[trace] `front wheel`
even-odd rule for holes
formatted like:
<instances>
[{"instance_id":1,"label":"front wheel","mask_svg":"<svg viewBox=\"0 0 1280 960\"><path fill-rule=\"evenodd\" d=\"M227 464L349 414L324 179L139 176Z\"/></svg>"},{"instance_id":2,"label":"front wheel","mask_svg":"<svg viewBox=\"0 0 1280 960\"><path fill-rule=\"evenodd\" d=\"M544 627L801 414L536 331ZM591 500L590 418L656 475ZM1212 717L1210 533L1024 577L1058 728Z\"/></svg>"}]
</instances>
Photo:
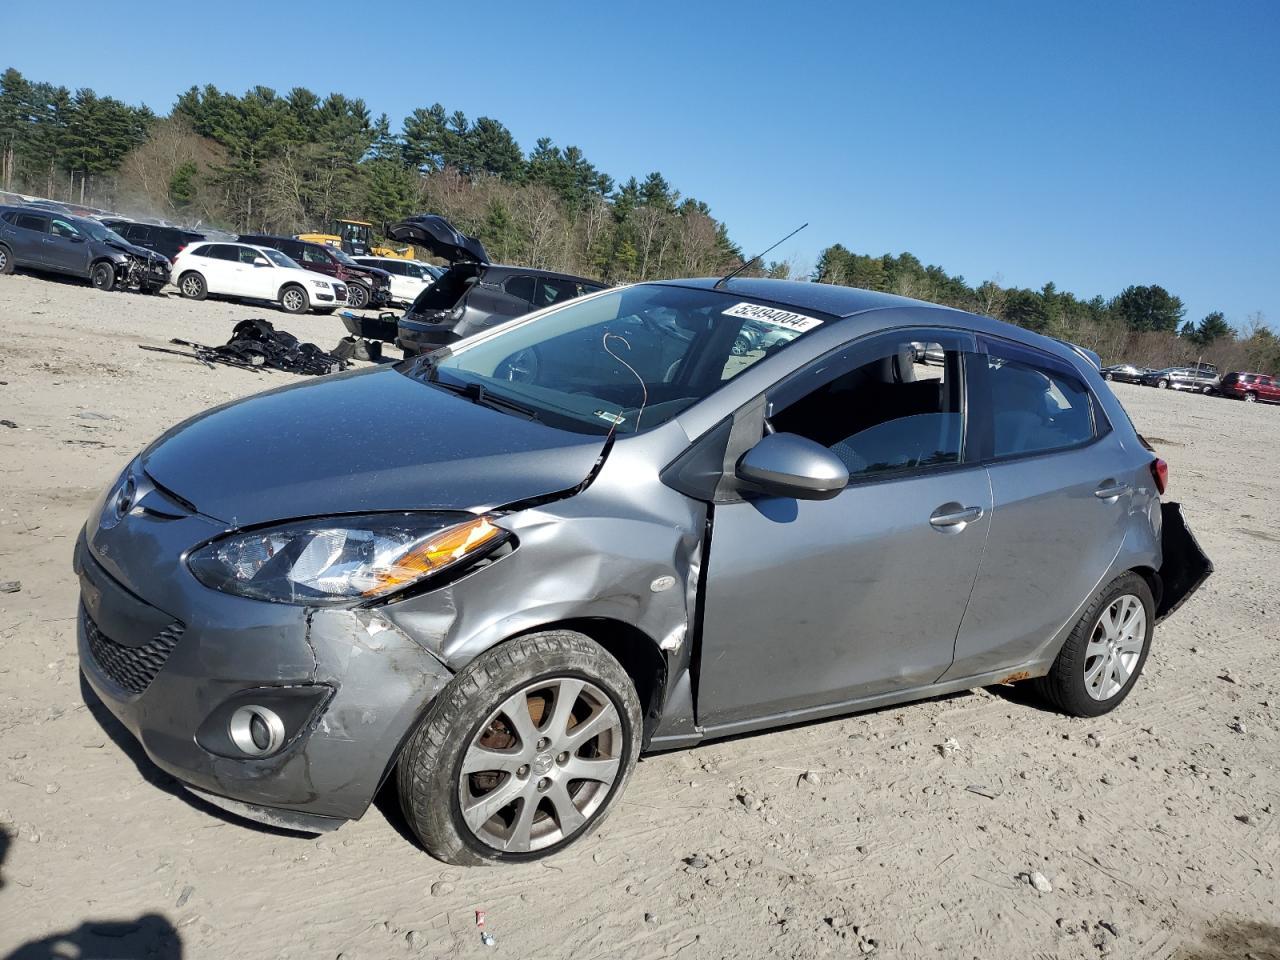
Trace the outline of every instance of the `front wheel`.
<instances>
[{"instance_id":1,"label":"front wheel","mask_svg":"<svg viewBox=\"0 0 1280 960\"><path fill-rule=\"evenodd\" d=\"M8 248L0 243L0 275L9 275L14 272L15 266L12 255Z\"/></svg>"},{"instance_id":2,"label":"front wheel","mask_svg":"<svg viewBox=\"0 0 1280 960\"><path fill-rule=\"evenodd\" d=\"M1257 395L1252 392L1246 392L1243 398L1245 402L1252 403L1257 401Z\"/></svg>"},{"instance_id":3,"label":"front wheel","mask_svg":"<svg viewBox=\"0 0 1280 960\"><path fill-rule=\"evenodd\" d=\"M1128 572L1112 581L1097 594L1064 644L1047 676L1037 681L1039 692L1050 703L1067 714L1092 717L1110 712L1124 700L1139 677L1148 654L1154 627L1154 602L1148 583L1136 573Z\"/></svg>"},{"instance_id":4,"label":"front wheel","mask_svg":"<svg viewBox=\"0 0 1280 960\"><path fill-rule=\"evenodd\" d=\"M480 655L458 674L427 711L397 764L397 783L404 816L428 853L444 861L462 865L534 860L557 852L595 829L624 788L638 757L642 726L641 709L632 681L616 659L584 635L568 631L549 631L513 639Z\"/></svg>"},{"instance_id":5,"label":"front wheel","mask_svg":"<svg viewBox=\"0 0 1280 960\"><path fill-rule=\"evenodd\" d=\"M114 265L108 262L103 261L97 263L92 267L90 277L93 286L102 291L110 291L116 286L116 274Z\"/></svg>"},{"instance_id":6,"label":"front wheel","mask_svg":"<svg viewBox=\"0 0 1280 960\"><path fill-rule=\"evenodd\" d=\"M1114 381L1114 374L1110 373L1106 373L1104 376L1104 379L1109 382Z\"/></svg>"},{"instance_id":7,"label":"front wheel","mask_svg":"<svg viewBox=\"0 0 1280 960\"><path fill-rule=\"evenodd\" d=\"M1160 379L1157 383L1157 388L1165 389L1169 387L1169 381L1166 379Z\"/></svg>"},{"instance_id":8,"label":"front wheel","mask_svg":"<svg viewBox=\"0 0 1280 960\"><path fill-rule=\"evenodd\" d=\"M302 287L295 285L285 286L281 292L279 301L283 310L292 314L301 314L307 312L310 305L308 295Z\"/></svg>"},{"instance_id":9,"label":"front wheel","mask_svg":"<svg viewBox=\"0 0 1280 960\"><path fill-rule=\"evenodd\" d=\"M368 305L370 300L370 294L369 289L359 282L353 281L348 284L348 304L353 308L358 309L362 309Z\"/></svg>"}]
</instances>

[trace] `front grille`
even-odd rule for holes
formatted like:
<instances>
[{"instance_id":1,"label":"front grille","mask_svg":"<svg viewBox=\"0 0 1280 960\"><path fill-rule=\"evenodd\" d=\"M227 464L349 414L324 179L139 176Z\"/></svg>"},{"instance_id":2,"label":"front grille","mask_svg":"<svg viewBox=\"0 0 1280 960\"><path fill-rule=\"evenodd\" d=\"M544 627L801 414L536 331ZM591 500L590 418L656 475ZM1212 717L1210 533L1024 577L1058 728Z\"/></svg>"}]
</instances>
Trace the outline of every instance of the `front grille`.
<instances>
[{"instance_id":1,"label":"front grille","mask_svg":"<svg viewBox=\"0 0 1280 960\"><path fill-rule=\"evenodd\" d=\"M143 693L163 666L183 635L186 626L175 620L145 644L135 647L122 645L107 637L85 611L83 615L89 649L96 663L105 674L121 687L133 694Z\"/></svg>"}]
</instances>

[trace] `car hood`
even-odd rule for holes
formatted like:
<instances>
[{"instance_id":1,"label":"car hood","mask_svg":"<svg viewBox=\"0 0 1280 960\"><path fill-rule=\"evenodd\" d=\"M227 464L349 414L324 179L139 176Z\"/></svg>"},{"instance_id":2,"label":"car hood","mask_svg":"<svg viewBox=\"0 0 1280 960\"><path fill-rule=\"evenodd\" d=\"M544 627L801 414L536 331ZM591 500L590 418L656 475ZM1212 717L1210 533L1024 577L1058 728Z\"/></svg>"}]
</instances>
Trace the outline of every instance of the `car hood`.
<instances>
[{"instance_id":1,"label":"car hood","mask_svg":"<svg viewBox=\"0 0 1280 960\"><path fill-rule=\"evenodd\" d=\"M207 411L166 432L142 454L142 466L155 483L190 503L201 513L237 527L280 520L349 513L427 509L480 510L572 489L588 477L600 456L604 438L566 432L486 407L419 381L392 367L383 367L329 376L265 393Z\"/></svg>"},{"instance_id":2,"label":"car hood","mask_svg":"<svg viewBox=\"0 0 1280 960\"><path fill-rule=\"evenodd\" d=\"M487 264L491 262L481 242L460 232L445 218L439 215L425 214L408 218L388 226L387 231L390 238L398 242L410 243L428 250L433 255L452 263L465 262Z\"/></svg>"}]
</instances>

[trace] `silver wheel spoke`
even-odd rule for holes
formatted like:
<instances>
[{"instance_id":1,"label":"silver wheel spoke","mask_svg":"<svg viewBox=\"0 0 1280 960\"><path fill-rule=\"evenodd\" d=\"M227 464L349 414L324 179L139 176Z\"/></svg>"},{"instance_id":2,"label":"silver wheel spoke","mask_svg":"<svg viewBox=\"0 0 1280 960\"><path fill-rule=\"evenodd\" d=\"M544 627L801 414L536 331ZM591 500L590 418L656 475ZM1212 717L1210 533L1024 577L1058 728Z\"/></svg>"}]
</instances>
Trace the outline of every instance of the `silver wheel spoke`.
<instances>
[{"instance_id":1,"label":"silver wheel spoke","mask_svg":"<svg viewBox=\"0 0 1280 960\"><path fill-rule=\"evenodd\" d=\"M537 798L529 791L521 800L519 812L516 817L507 840L503 848L510 852L528 852L531 847L532 827L538 806Z\"/></svg>"},{"instance_id":2,"label":"silver wheel spoke","mask_svg":"<svg viewBox=\"0 0 1280 960\"><path fill-rule=\"evenodd\" d=\"M501 772L514 774L524 763L523 751L498 751L475 744L465 754L461 773L465 775L480 772Z\"/></svg>"},{"instance_id":3,"label":"silver wheel spoke","mask_svg":"<svg viewBox=\"0 0 1280 960\"><path fill-rule=\"evenodd\" d=\"M563 777L568 780L589 780L598 782L608 785L612 784L617 774L621 762L616 758L591 758L571 757L563 768Z\"/></svg>"},{"instance_id":4,"label":"silver wheel spoke","mask_svg":"<svg viewBox=\"0 0 1280 960\"><path fill-rule=\"evenodd\" d=\"M611 702L607 703L591 717L568 732L563 742L566 749L573 753L589 740L612 727L620 725L616 709Z\"/></svg>"},{"instance_id":5,"label":"silver wheel spoke","mask_svg":"<svg viewBox=\"0 0 1280 960\"><path fill-rule=\"evenodd\" d=\"M1112 674L1115 680L1117 689L1121 688L1128 680L1131 672L1122 656L1115 656L1113 659L1113 665Z\"/></svg>"},{"instance_id":6,"label":"silver wheel spoke","mask_svg":"<svg viewBox=\"0 0 1280 960\"><path fill-rule=\"evenodd\" d=\"M1105 639L1094 639L1089 642L1086 648L1085 653L1086 662L1090 659L1096 656L1105 656L1108 649L1107 643Z\"/></svg>"},{"instance_id":7,"label":"silver wheel spoke","mask_svg":"<svg viewBox=\"0 0 1280 960\"><path fill-rule=\"evenodd\" d=\"M520 691L504 701L499 710L501 714L507 717L519 738L521 749L532 750L538 739L538 731L529 712L527 691Z\"/></svg>"},{"instance_id":8,"label":"silver wheel spoke","mask_svg":"<svg viewBox=\"0 0 1280 960\"><path fill-rule=\"evenodd\" d=\"M572 709L577 702L585 685L584 681L572 678L568 678L560 681L556 691L552 715L548 721L544 723L542 730L557 742L567 731Z\"/></svg>"},{"instance_id":9,"label":"silver wheel spoke","mask_svg":"<svg viewBox=\"0 0 1280 960\"><path fill-rule=\"evenodd\" d=\"M525 787L527 783L509 775L506 780L490 791L463 808L463 816L468 825L473 831L479 829L498 812L517 798Z\"/></svg>"},{"instance_id":10,"label":"silver wheel spoke","mask_svg":"<svg viewBox=\"0 0 1280 960\"><path fill-rule=\"evenodd\" d=\"M583 825L585 819L575 804L567 789L567 782L562 780L553 784L546 794L555 812L555 818L560 827L563 837L568 837Z\"/></svg>"},{"instance_id":11,"label":"silver wheel spoke","mask_svg":"<svg viewBox=\"0 0 1280 960\"><path fill-rule=\"evenodd\" d=\"M1087 669L1085 673L1085 681L1087 686L1096 689L1099 685L1101 677L1105 675L1105 669L1108 658L1106 652L1097 657L1092 667Z\"/></svg>"}]
</instances>

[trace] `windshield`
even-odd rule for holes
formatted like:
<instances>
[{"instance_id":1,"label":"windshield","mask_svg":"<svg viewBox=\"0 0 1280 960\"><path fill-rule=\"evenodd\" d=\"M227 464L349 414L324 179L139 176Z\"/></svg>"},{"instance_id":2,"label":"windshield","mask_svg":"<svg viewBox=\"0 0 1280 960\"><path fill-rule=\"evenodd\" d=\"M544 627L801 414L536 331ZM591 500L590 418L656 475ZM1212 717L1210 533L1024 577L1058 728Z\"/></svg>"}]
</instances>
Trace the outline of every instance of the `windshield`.
<instances>
[{"instance_id":1,"label":"windshield","mask_svg":"<svg viewBox=\"0 0 1280 960\"><path fill-rule=\"evenodd\" d=\"M110 242L127 245L131 245L128 241L98 221L90 220L78 220L78 226L93 239L100 242Z\"/></svg>"},{"instance_id":2,"label":"windshield","mask_svg":"<svg viewBox=\"0 0 1280 960\"><path fill-rule=\"evenodd\" d=\"M283 253L272 248L261 248L259 252L265 256L278 266L288 268L303 269L296 262Z\"/></svg>"},{"instance_id":3,"label":"windshield","mask_svg":"<svg viewBox=\"0 0 1280 960\"><path fill-rule=\"evenodd\" d=\"M358 263L344 251L339 248L333 247L328 248L332 254L338 261L347 266L360 268L362 265Z\"/></svg>"},{"instance_id":4,"label":"windshield","mask_svg":"<svg viewBox=\"0 0 1280 960\"><path fill-rule=\"evenodd\" d=\"M402 371L446 388L467 388L469 396L505 401L548 424L582 433L638 433L660 425L707 396L759 360L822 324L824 318L743 300L738 296L711 290L659 285L639 285L580 300L526 323L520 323L441 358L439 354L405 366Z\"/></svg>"}]
</instances>

